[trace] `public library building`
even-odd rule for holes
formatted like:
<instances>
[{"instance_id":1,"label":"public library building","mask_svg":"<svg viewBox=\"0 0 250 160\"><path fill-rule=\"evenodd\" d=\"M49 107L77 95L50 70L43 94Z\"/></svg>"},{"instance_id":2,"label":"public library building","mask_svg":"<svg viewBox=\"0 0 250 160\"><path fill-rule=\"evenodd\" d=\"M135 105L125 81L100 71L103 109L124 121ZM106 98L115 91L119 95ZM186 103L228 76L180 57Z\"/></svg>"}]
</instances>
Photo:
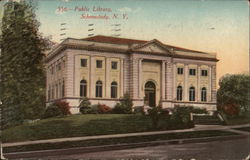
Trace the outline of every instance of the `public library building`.
<instances>
[{"instance_id":1,"label":"public library building","mask_svg":"<svg viewBox=\"0 0 250 160\"><path fill-rule=\"evenodd\" d=\"M122 98L125 93L129 94L133 101L133 106L155 106L161 104L163 108L172 108L177 105L195 106L205 108L210 111L216 110L216 62L218 61L215 54L202 52L164 44L156 39L149 41L130 39L102 36L96 36L80 39L67 38L50 52L46 57L47 78L46 88L47 86L47 102L48 104L56 100L63 100L69 102L72 113L79 113L78 105L82 96L88 97L92 104L105 104L112 107Z\"/></svg>"}]
</instances>

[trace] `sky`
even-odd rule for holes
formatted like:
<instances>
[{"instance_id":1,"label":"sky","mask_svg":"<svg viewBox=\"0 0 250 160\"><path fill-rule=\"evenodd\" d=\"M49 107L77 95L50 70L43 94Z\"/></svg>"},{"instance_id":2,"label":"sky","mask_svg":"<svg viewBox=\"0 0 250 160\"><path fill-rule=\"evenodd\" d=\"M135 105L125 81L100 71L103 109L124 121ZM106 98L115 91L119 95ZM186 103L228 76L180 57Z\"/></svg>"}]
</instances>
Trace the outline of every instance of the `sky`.
<instances>
[{"instance_id":1,"label":"sky","mask_svg":"<svg viewBox=\"0 0 250 160\"><path fill-rule=\"evenodd\" d=\"M146 40L158 39L160 41L167 44L200 51L216 53L219 60L217 64L217 82L224 74L245 73L249 73L249 5L247 0L49 0L36 0L37 11L36 9L37 19L41 22L40 31L45 36L50 36L54 42L58 42L62 39L69 37L76 38L83 38L88 36L88 34L113 36L120 35L119 37ZM92 16L100 16L98 19L86 18L87 15ZM114 24L120 24L115 27ZM88 24L94 24L91 26ZM94 29L91 31L87 30Z\"/></svg>"}]
</instances>

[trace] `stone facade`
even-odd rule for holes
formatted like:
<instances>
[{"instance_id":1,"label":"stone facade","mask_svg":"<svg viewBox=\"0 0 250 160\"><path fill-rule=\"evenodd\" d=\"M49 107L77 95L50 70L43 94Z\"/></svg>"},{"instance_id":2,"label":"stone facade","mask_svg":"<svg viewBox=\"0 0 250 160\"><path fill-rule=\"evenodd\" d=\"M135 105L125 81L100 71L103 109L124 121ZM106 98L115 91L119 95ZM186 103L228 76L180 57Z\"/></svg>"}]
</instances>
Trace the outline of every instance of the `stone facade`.
<instances>
[{"instance_id":1,"label":"stone facade","mask_svg":"<svg viewBox=\"0 0 250 160\"><path fill-rule=\"evenodd\" d=\"M47 102L48 104L56 100L64 100L70 103L72 113L79 113L78 106L82 95L88 97L92 104L105 104L112 107L123 97L128 92L133 101L134 106L151 105L157 105L161 104L163 108L171 108L176 105L180 105L203 107L211 111L216 109L216 64L217 60L214 54L196 51L163 44L157 40L146 41L100 36L95 36L90 38L80 39L76 39L68 38L51 51L46 57L47 77Z\"/></svg>"}]
</instances>

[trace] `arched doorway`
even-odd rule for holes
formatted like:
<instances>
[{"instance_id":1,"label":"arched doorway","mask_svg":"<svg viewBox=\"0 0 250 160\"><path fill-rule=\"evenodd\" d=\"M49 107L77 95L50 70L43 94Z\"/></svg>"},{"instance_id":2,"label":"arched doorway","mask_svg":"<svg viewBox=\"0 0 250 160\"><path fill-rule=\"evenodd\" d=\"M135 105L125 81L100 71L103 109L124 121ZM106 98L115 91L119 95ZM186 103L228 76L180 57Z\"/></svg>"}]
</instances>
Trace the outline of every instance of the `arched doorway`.
<instances>
[{"instance_id":1,"label":"arched doorway","mask_svg":"<svg viewBox=\"0 0 250 160\"><path fill-rule=\"evenodd\" d=\"M155 106L157 104L155 103L156 97L156 88L155 84L151 81L148 81L145 85L145 104L150 106L151 107Z\"/></svg>"}]
</instances>

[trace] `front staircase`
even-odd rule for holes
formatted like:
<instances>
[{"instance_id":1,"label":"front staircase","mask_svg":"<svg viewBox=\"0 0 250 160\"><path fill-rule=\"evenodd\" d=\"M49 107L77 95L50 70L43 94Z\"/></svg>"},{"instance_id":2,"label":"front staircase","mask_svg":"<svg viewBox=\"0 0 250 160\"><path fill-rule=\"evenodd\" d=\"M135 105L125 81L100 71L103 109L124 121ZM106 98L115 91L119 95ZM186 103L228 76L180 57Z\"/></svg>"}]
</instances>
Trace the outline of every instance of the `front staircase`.
<instances>
[{"instance_id":1,"label":"front staircase","mask_svg":"<svg viewBox=\"0 0 250 160\"><path fill-rule=\"evenodd\" d=\"M203 125L223 125L223 121L216 115L193 115L193 120L194 124Z\"/></svg>"}]
</instances>

